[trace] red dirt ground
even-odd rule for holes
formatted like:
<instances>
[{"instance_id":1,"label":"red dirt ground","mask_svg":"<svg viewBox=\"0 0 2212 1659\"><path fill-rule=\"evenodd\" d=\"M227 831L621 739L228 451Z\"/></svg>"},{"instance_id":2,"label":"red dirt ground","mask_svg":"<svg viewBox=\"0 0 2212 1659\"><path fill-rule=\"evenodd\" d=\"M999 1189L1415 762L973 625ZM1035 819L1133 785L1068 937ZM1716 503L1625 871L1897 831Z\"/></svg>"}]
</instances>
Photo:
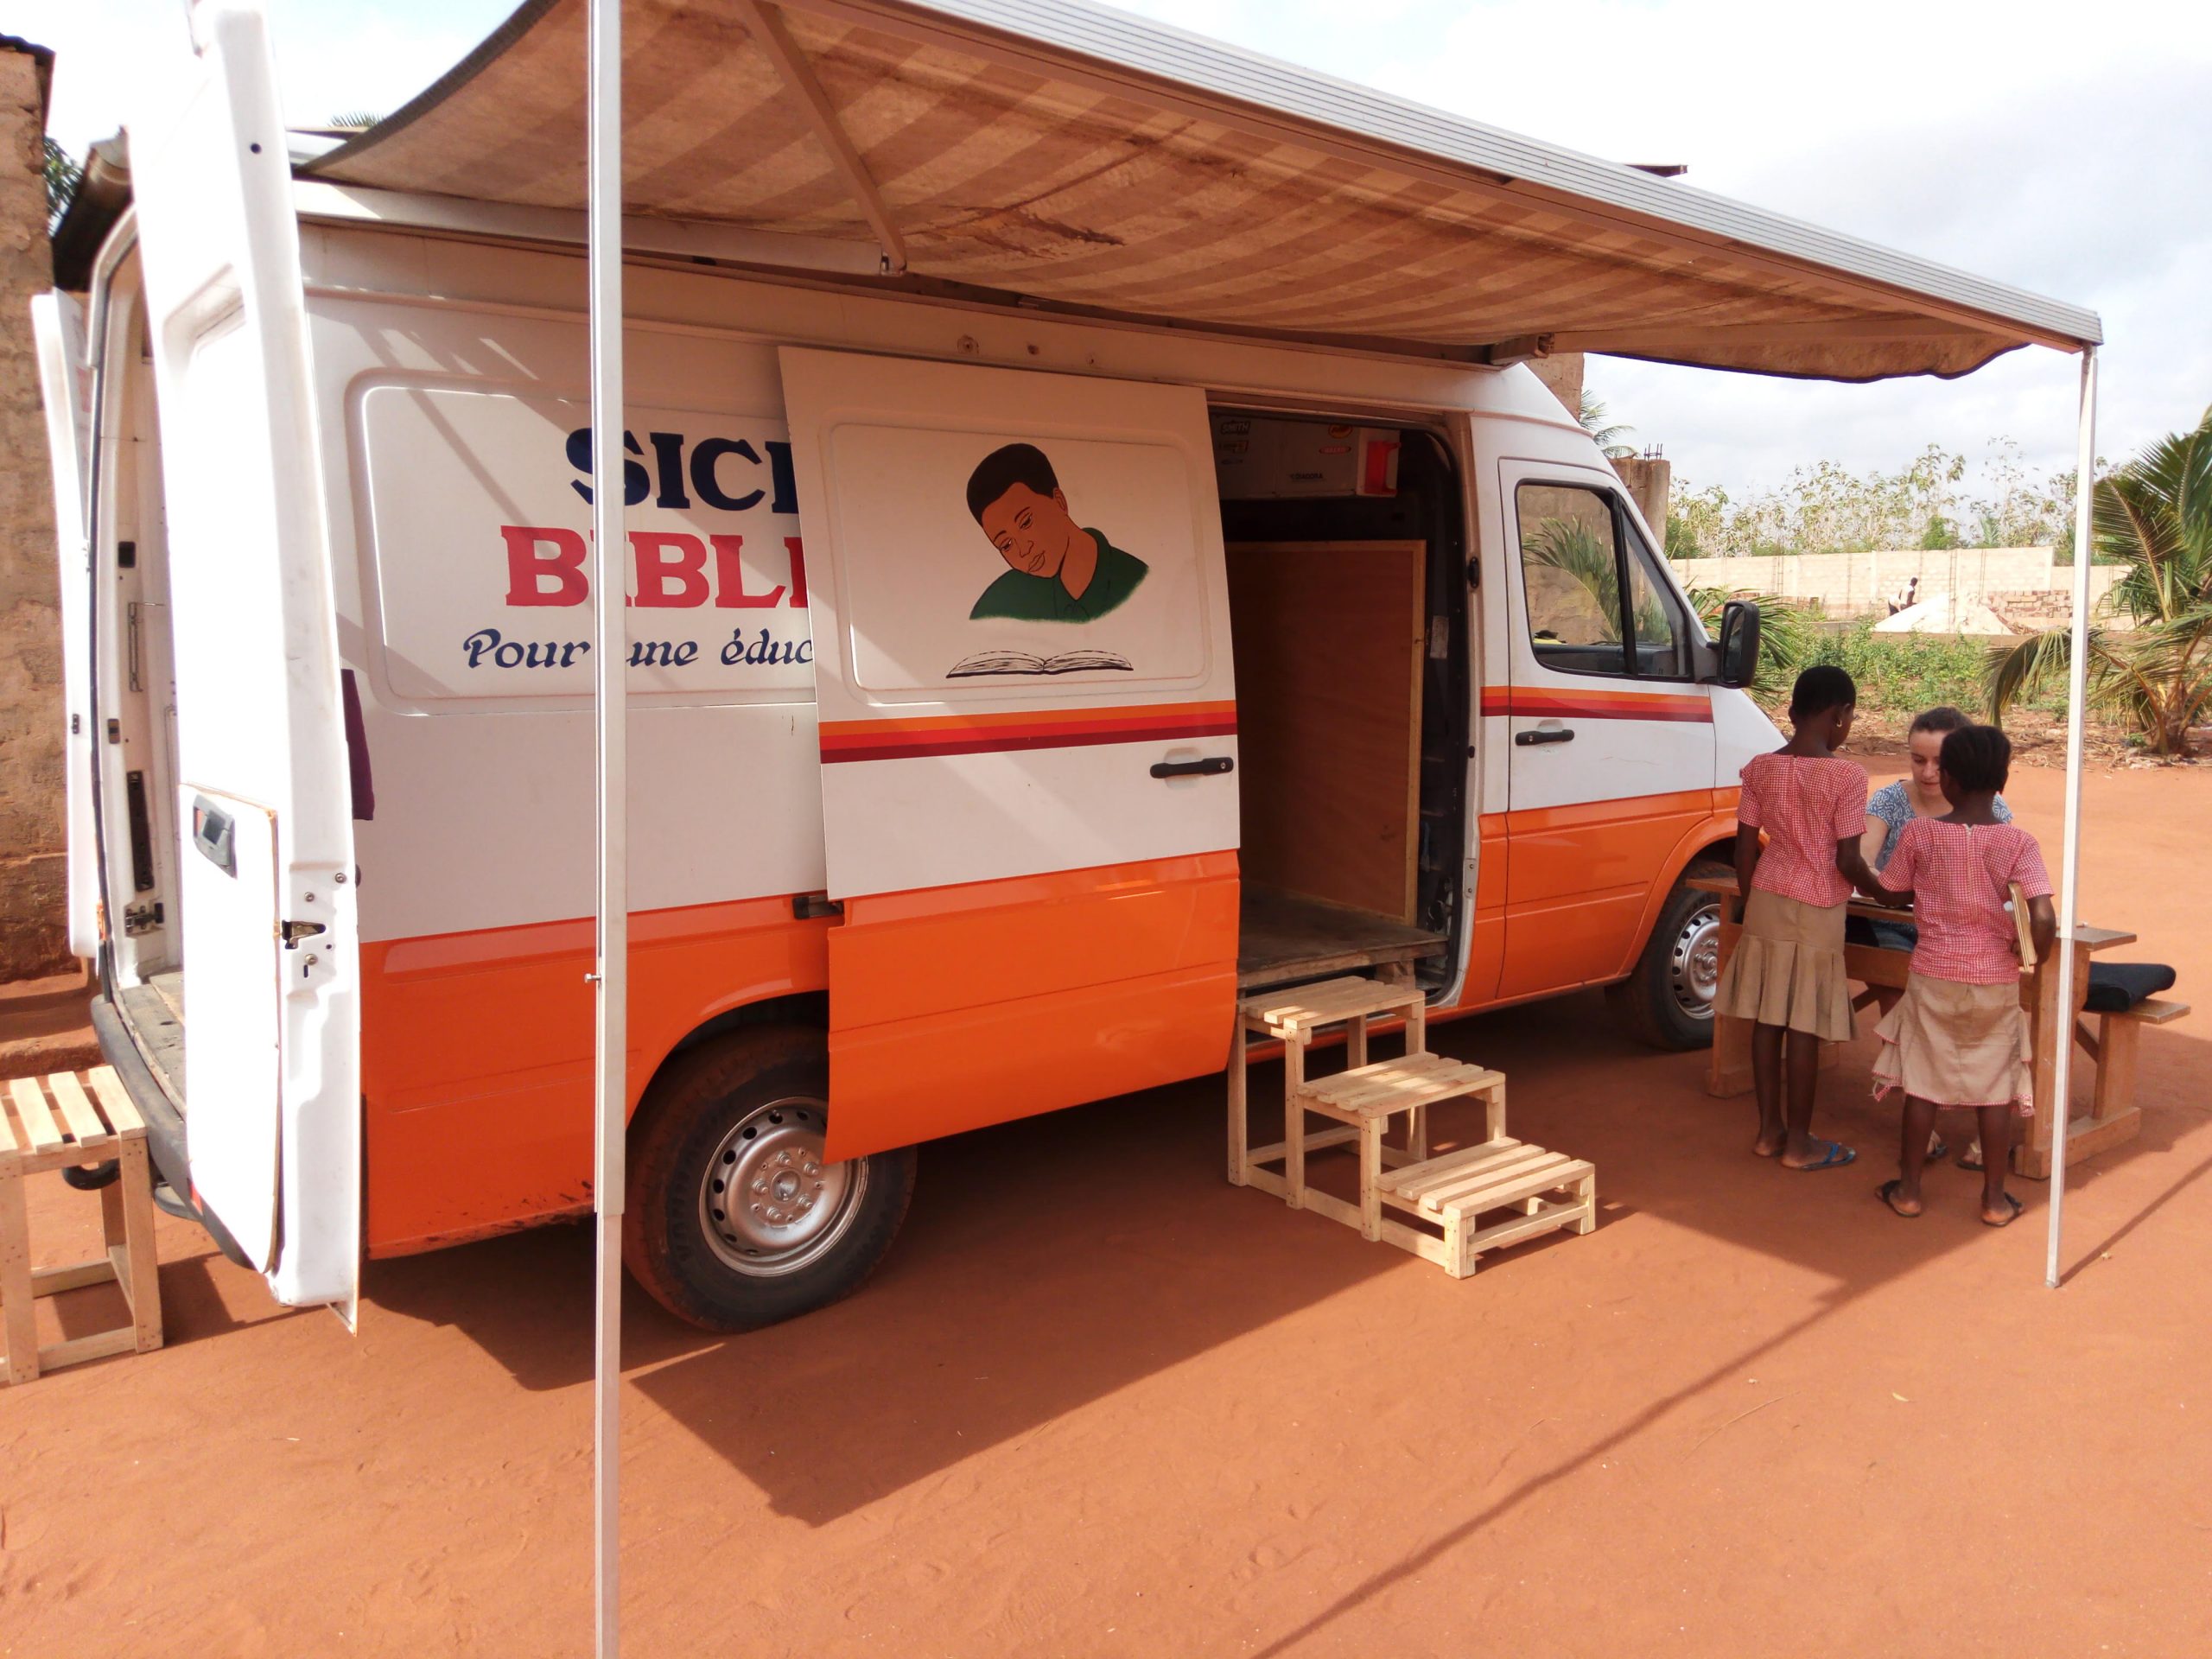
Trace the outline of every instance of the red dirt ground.
<instances>
[{"instance_id":1,"label":"red dirt ground","mask_svg":"<svg viewBox=\"0 0 2212 1659\"><path fill-rule=\"evenodd\" d=\"M1934 1171L1925 1219L1894 1220L1871 1196L1892 1156L1896 1118L1866 1097L1869 1037L1823 1078L1823 1124L1862 1150L1851 1169L1798 1176L1751 1157L1751 1107L1702 1094L1700 1057L1656 1055L1617 1039L1588 995L1441 1027L1438 1046L1509 1071L1515 1134L1595 1160L1605 1213L1597 1232L1508 1249L1467 1281L1223 1180L1219 1084L1192 1084L932 1145L906 1233L877 1280L842 1306L745 1339L709 1339L630 1294L624 1478L626 1650L637 1654L1418 1656L1526 1650L1571 1655L2197 1654L2212 1611L2212 1192L2205 1014L2145 1037L2142 1138L2089 1162L2069 1187L2065 1290L2043 1287L2047 1188L2016 1180L2029 1212L2003 1233L1975 1224L1971 1176ZM589 1238L582 1228L550 1230L370 1268L359 1338L325 1312L286 1313L186 1226L162 1222L168 1348L55 1374L0 1399L0 1649L17 1656L582 1655L590 1652ZM2212 889L2200 865L2212 775L2196 770L2093 773L2085 917L2143 934L2135 955L2179 965L2182 995L2212 1000ZM96 1206L41 1177L33 1220L41 1262L82 1249ZM2031 769L2011 797L2056 857L2060 777ZM105 1321L105 1289L63 1299L68 1329Z\"/></svg>"}]
</instances>

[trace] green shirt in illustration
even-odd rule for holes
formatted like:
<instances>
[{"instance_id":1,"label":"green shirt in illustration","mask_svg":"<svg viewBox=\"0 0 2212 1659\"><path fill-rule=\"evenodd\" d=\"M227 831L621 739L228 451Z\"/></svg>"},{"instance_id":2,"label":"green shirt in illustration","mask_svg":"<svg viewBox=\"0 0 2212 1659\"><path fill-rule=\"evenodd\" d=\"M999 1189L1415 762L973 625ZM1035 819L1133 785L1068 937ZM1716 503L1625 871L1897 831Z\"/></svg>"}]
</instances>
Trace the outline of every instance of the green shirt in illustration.
<instances>
[{"instance_id":1,"label":"green shirt in illustration","mask_svg":"<svg viewBox=\"0 0 2212 1659\"><path fill-rule=\"evenodd\" d=\"M1135 556L1113 546L1100 531L1086 529L1099 550L1091 581L1079 597L1070 594L1058 576L1046 577L1009 569L986 588L970 611L970 619L1006 618L1024 621L1079 623L1092 620L1110 612L1124 602L1145 578L1149 567Z\"/></svg>"}]
</instances>

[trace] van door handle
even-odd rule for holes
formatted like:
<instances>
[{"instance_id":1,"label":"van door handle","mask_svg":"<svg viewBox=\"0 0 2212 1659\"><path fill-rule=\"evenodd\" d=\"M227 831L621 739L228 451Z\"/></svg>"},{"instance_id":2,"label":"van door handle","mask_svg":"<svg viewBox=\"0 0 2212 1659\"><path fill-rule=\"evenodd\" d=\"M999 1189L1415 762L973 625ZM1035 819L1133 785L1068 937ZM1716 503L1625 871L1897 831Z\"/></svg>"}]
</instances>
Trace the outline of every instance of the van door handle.
<instances>
[{"instance_id":1,"label":"van door handle","mask_svg":"<svg viewBox=\"0 0 2212 1659\"><path fill-rule=\"evenodd\" d=\"M1572 728L1525 730L1516 734L1514 740L1516 746L1528 747L1573 741L1575 734Z\"/></svg>"},{"instance_id":2,"label":"van door handle","mask_svg":"<svg viewBox=\"0 0 2212 1659\"><path fill-rule=\"evenodd\" d=\"M1177 777L1225 774L1233 771L1235 763L1232 757L1218 756L1185 761L1155 763L1150 768L1150 775L1156 779L1169 779Z\"/></svg>"}]
</instances>

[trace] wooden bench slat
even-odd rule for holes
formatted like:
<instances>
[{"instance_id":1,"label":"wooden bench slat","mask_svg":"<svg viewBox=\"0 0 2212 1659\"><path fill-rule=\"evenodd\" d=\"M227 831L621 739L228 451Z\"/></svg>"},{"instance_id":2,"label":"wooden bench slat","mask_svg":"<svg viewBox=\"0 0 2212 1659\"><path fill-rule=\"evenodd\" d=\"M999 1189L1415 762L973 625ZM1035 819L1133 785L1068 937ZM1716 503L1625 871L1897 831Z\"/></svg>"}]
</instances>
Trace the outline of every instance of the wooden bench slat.
<instances>
[{"instance_id":1,"label":"wooden bench slat","mask_svg":"<svg viewBox=\"0 0 2212 1659\"><path fill-rule=\"evenodd\" d=\"M1469 1214L1543 1192L1573 1179L1577 1160L1558 1153L1547 1153L1542 1158L1488 1178L1471 1177L1462 1183L1432 1192L1421 1201L1422 1210L1440 1215L1449 1210Z\"/></svg>"},{"instance_id":2,"label":"wooden bench slat","mask_svg":"<svg viewBox=\"0 0 2212 1659\"><path fill-rule=\"evenodd\" d=\"M1435 1185L1472 1165L1518 1148L1522 1143L1503 1136L1498 1140L1478 1144L1439 1155L1426 1161L1389 1173L1383 1179L1383 1190L1392 1192Z\"/></svg>"},{"instance_id":3,"label":"wooden bench slat","mask_svg":"<svg viewBox=\"0 0 2212 1659\"><path fill-rule=\"evenodd\" d=\"M20 1077L11 1080L10 1087L31 1150L35 1153L54 1149L63 1145L64 1138L54 1121L38 1080L32 1077Z\"/></svg>"},{"instance_id":4,"label":"wooden bench slat","mask_svg":"<svg viewBox=\"0 0 2212 1659\"><path fill-rule=\"evenodd\" d=\"M2102 1017L2111 1020L2125 1020L2148 1025L2161 1025L2186 1015L2191 1011L2189 1004L2172 1000L2152 997L2145 999L2128 1010L2107 1014Z\"/></svg>"},{"instance_id":5,"label":"wooden bench slat","mask_svg":"<svg viewBox=\"0 0 2212 1659\"><path fill-rule=\"evenodd\" d=\"M140 1114L112 1066L102 1065L87 1073L87 1081L108 1123L119 1137L144 1134L144 1124Z\"/></svg>"},{"instance_id":6,"label":"wooden bench slat","mask_svg":"<svg viewBox=\"0 0 2212 1659\"><path fill-rule=\"evenodd\" d=\"M65 1072L48 1075L44 1084L59 1103L70 1134L82 1148L92 1149L111 1145L112 1139L74 1073Z\"/></svg>"},{"instance_id":7,"label":"wooden bench slat","mask_svg":"<svg viewBox=\"0 0 2212 1659\"><path fill-rule=\"evenodd\" d=\"M1356 1018L1409 1009L1426 999L1419 987L1390 985L1371 979L1349 976L1344 978L1247 997L1239 1002L1239 1017L1278 1034L1299 1033Z\"/></svg>"},{"instance_id":8,"label":"wooden bench slat","mask_svg":"<svg viewBox=\"0 0 2212 1659\"><path fill-rule=\"evenodd\" d=\"M1507 1140L1476 1148L1472 1154L1457 1154L1395 1173L1394 1178L1386 1178L1384 1190L1413 1202L1425 1198L1428 1194L1472 1179L1482 1180L1545 1155L1544 1148Z\"/></svg>"},{"instance_id":9,"label":"wooden bench slat","mask_svg":"<svg viewBox=\"0 0 2212 1659\"><path fill-rule=\"evenodd\" d=\"M1449 1209L1465 1207L1459 1203L1465 1197L1498 1187L1515 1185L1567 1163L1567 1155L1533 1147L1528 1154L1500 1165L1467 1173L1429 1187L1413 1201L1424 1212L1437 1217Z\"/></svg>"}]
</instances>

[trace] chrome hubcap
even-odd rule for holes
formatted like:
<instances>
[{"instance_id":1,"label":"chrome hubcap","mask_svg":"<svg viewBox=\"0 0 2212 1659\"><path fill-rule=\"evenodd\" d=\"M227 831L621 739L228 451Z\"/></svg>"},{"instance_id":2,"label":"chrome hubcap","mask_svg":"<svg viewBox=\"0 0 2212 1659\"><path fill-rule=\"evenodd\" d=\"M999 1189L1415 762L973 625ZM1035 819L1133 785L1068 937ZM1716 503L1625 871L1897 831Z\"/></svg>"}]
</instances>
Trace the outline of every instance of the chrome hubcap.
<instances>
[{"instance_id":1,"label":"chrome hubcap","mask_svg":"<svg viewBox=\"0 0 2212 1659\"><path fill-rule=\"evenodd\" d=\"M700 1223L710 1246L724 1264L747 1275L772 1276L794 1271L827 1252L850 1224L867 1183L867 1160L827 1163L823 1159L824 1114L820 1100L791 1097L765 1104L739 1121L718 1143L704 1173L699 1198Z\"/></svg>"},{"instance_id":2,"label":"chrome hubcap","mask_svg":"<svg viewBox=\"0 0 2212 1659\"><path fill-rule=\"evenodd\" d=\"M1701 1020L1711 1020L1719 974L1719 906L1716 899L1691 912L1670 947L1669 967L1669 988L1680 1010L1690 1018Z\"/></svg>"}]
</instances>

